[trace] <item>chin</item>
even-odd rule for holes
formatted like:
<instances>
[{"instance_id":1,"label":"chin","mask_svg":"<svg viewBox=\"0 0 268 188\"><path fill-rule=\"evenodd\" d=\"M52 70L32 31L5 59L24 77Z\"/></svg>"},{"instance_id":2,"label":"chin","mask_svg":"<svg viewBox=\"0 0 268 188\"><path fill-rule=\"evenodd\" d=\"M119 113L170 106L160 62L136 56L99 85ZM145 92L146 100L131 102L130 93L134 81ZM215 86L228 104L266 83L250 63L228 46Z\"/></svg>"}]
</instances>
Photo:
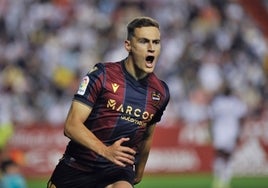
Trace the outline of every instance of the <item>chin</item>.
<instances>
[{"instance_id":1,"label":"chin","mask_svg":"<svg viewBox=\"0 0 268 188\"><path fill-rule=\"evenodd\" d=\"M143 71L147 73L148 73L148 74L153 72L154 70L154 68L147 68Z\"/></svg>"}]
</instances>

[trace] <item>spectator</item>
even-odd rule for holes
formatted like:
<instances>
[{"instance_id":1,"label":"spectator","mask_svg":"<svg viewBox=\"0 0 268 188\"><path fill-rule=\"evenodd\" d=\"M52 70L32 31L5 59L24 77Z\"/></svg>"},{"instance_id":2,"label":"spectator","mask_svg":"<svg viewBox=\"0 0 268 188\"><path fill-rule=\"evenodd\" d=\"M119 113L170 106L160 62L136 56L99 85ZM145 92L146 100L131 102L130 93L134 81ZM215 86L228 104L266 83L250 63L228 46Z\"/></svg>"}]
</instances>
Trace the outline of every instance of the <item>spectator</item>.
<instances>
[{"instance_id":1,"label":"spectator","mask_svg":"<svg viewBox=\"0 0 268 188\"><path fill-rule=\"evenodd\" d=\"M174 105L180 106L188 100L187 94L201 85L206 92L213 94L222 82L222 76L228 80L228 85L238 92L251 103L250 107L252 111L258 107L259 99L266 98L262 92L267 82L262 67L267 51L266 40L260 31L245 13L239 3L229 0L222 2L211 0L190 1L186 0L176 0L164 1L156 0L138 1L127 1L123 0L111 2L105 0L97 1L65 1L3 0L0 5L0 87L7 84L15 92L7 96L15 102L17 116L11 117L20 125L38 121L48 122L52 124L61 124L64 120L62 114L66 112L67 101L73 94L73 80L80 80L88 66L88 59L97 62L102 59L117 59L123 55L124 51L119 45L122 34L121 25L125 24L126 19L130 16L148 15L156 18L162 26L163 46L168 46L161 54L156 71L160 78L168 81L167 85L174 85L174 80L180 80L180 86L171 90L171 96L174 100ZM180 117L181 111L177 110L171 110L170 117ZM230 52L226 60L221 60L224 53ZM65 74L68 79L63 83L61 78ZM178 101L177 94L183 94ZM249 98L248 93L253 93ZM174 13L170 16L170 10ZM0 88L0 94L4 92Z\"/></svg>"},{"instance_id":2,"label":"spectator","mask_svg":"<svg viewBox=\"0 0 268 188\"><path fill-rule=\"evenodd\" d=\"M7 159L2 161L1 166L2 177L0 182L3 188L26 188L27 186L26 182L23 176L21 175L20 168L14 161L10 159Z\"/></svg>"}]
</instances>

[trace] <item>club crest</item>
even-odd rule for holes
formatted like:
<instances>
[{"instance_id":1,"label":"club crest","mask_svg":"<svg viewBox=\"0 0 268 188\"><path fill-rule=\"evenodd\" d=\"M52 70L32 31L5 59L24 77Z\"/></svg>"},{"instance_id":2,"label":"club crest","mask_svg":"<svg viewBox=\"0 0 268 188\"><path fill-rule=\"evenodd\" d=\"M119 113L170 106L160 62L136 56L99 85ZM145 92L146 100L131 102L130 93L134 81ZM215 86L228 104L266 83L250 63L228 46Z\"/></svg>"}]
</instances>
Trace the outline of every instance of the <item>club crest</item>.
<instances>
[{"instance_id":1,"label":"club crest","mask_svg":"<svg viewBox=\"0 0 268 188\"><path fill-rule=\"evenodd\" d=\"M159 92L153 91L155 92L152 92L151 98L152 96L153 105L156 106L158 105L161 99L161 94Z\"/></svg>"}]
</instances>

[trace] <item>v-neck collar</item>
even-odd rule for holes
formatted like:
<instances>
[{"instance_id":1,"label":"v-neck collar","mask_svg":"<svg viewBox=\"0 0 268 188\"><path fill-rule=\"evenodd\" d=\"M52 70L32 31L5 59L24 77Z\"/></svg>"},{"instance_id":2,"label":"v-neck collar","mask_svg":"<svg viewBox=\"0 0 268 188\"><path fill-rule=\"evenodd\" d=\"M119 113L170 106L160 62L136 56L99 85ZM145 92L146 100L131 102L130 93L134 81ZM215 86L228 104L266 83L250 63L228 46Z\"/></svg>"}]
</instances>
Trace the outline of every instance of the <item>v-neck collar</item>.
<instances>
[{"instance_id":1,"label":"v-neck collar","mask_svg":"<svg viewBox=\"0 0 268 188\"><path fill-rule=\"evenodd\" d=\"M127 79L129 80L136 85L147 85L148 79L148 78L150 74L146 75L144 78L137 80L128 72L126 68L125 61L127 59L125 59L120 62L121 66L126 78Z\"/></svg>"}]
</instances>

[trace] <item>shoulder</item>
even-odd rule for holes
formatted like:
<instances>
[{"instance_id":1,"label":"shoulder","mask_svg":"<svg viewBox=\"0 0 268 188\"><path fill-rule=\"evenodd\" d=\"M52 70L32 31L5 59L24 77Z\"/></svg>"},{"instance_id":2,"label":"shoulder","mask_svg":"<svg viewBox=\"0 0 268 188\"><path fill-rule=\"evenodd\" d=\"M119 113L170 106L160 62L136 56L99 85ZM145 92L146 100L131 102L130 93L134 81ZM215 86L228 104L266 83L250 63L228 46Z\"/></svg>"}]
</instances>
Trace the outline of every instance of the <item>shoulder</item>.
<instances>
[{"instance_id":1,"label":"shoulder","mask_svg":"<svg viewBox=\"0 0 268 188\"><path fill-rule=\"evenodd\" d=\"M159 79L153 72L149 77L149 84L152 94L152 96L158 96L162 98L163 97L165 98L163 98L165 102L164 101L165 107L169 101L170 97L169 87L168 86L164 81Z\"/></svg>"},{"instance_id":2,"label":"shoulder","mask_svg":"<svg viewBox=\"0 0 268 188\"><path fill-rule=\"evenodd\" d=\"M100 64L100 66L101 66L108 70L113 69L121 69L121 63L119 62L103 62L98 64Z\"/></svg>"},{"instance_id":3,"label":"shoulder","mask_svg":"<svg viewBox=\"0 0 268 188\"><path fill-rule=\"evenodd\" d=\"M163 90L169 93L169 88L167 84L165 84L167 83L157 77L153 72L151 75L150 73L149 79L149 83L152 88L159 90Z\"/></svg>"},{"instance_id":4,"label":"shoulder","mask_svg":"<svg viewBox=\"0 0 268 188\"><path fill-rule=\"evenodd\" d=\"M121 69L121 67L120 62L98 62L100 63L96 63L93 68L90 69L87 74L88 74L88 75L93 73L94 74L101 74L105 73L104 74L115 71Z\"/></svg>"}]
</instances>

